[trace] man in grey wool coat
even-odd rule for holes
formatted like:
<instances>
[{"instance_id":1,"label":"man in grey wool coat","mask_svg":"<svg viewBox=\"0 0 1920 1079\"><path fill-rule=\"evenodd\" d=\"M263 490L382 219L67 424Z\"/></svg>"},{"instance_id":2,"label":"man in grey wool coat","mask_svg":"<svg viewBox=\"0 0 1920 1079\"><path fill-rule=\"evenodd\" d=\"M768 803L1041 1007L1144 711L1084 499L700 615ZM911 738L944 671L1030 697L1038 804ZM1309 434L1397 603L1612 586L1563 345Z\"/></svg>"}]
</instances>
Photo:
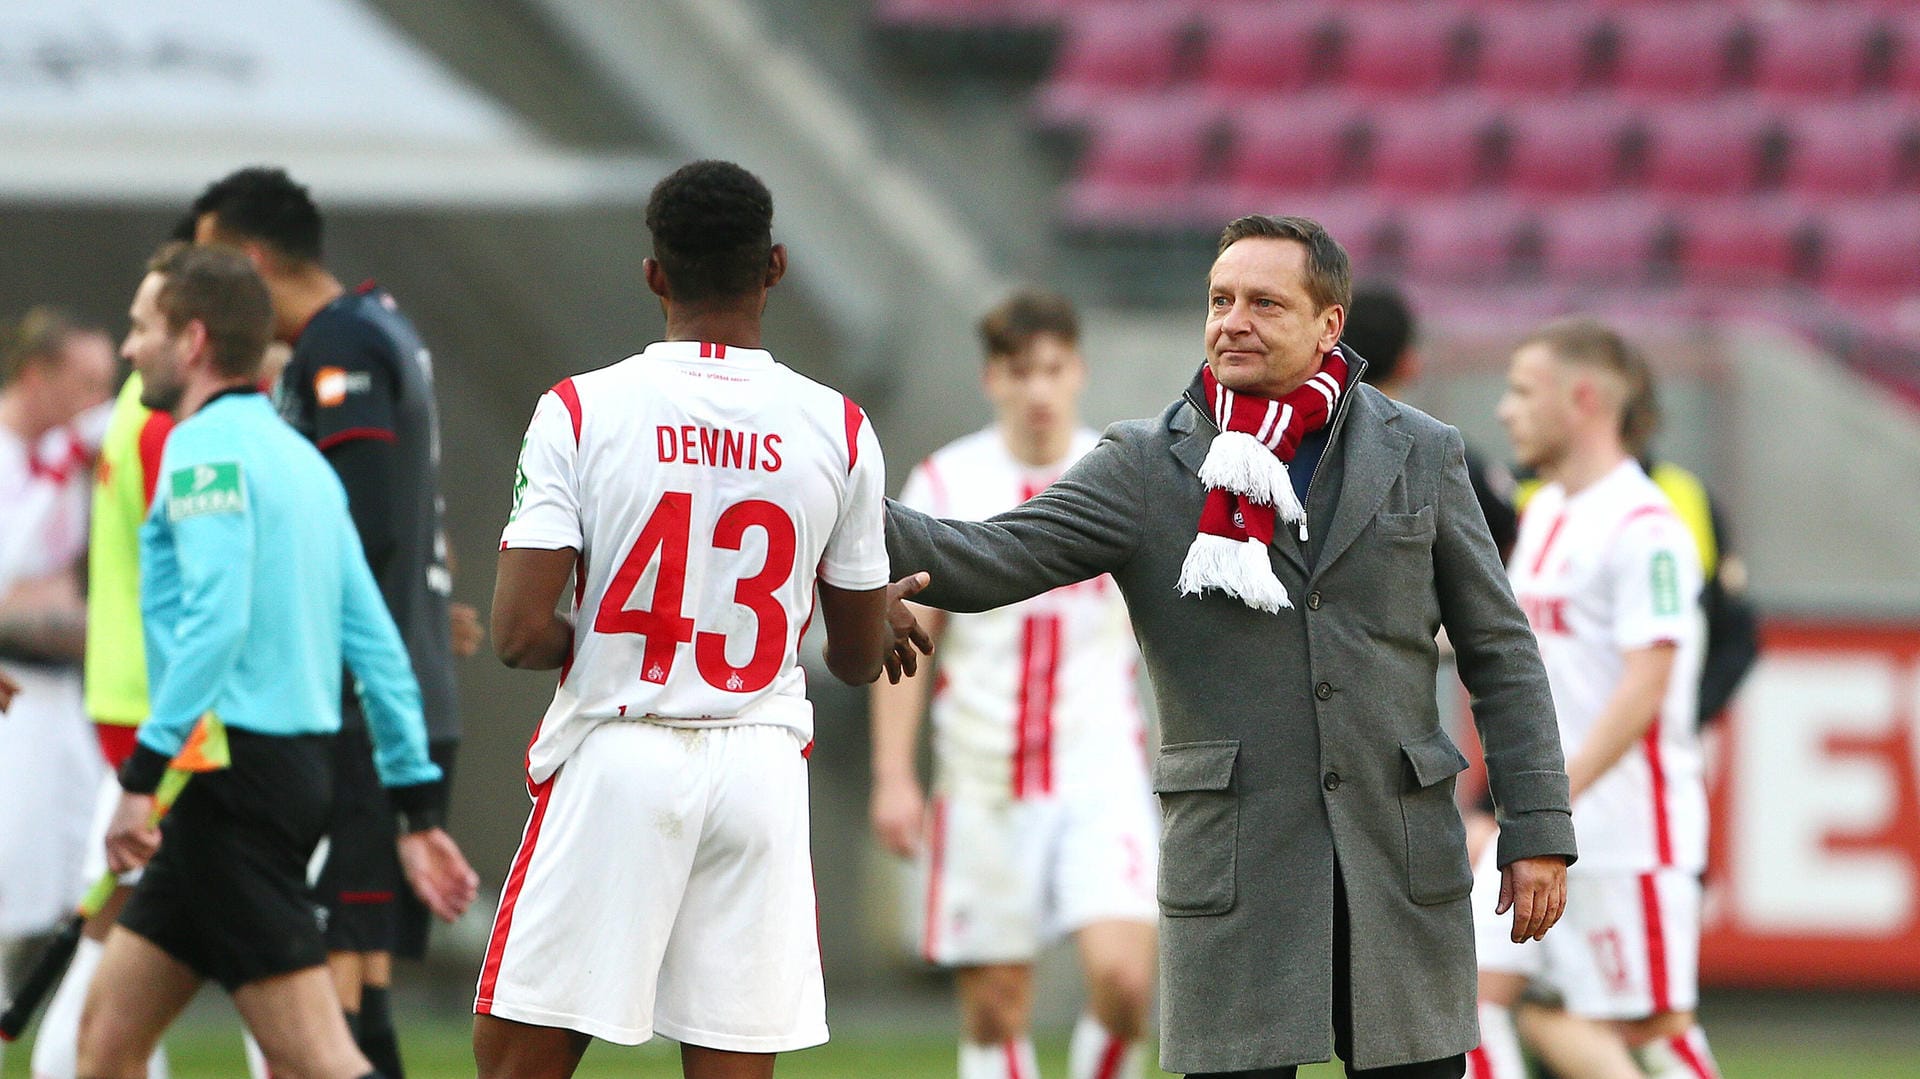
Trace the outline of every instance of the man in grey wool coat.
<instances>
[{"instance_id":1,"label":"man in grey wool coat","mask_svg":"<svg viewBox=\"0 0 1920 1079\"><path fill-rule=\"evenodd\" d=\"M1471 877L1453 778L1467 763L1439 723L1435 698L1436 632L1446 628L1472 699L1501 825L1502 911L1512 908L1514 940L1539 939L1560 916L1574 843L1567 780L1544 669L1468 483L1460 433L1359 383L1365 361L1337 348L1351 286L1347 255L1315 221L1254 215L1228 225L1210 275L1204 363L1189 389L1157 418L1114 424L1096 449L1034 500L982 523L939 521L890 503L887 536L895 576L930 570L933 583L916 599L950 611L981 611L1109 572L1124 592L1161 709L1161 741L1152 771L1164 818L1160 879L1164 1068L1194 1076L1292 1077L1295 1065L1341 1056L1350 1075L1399 1079L1459 1077L1477 1040Z\"/></svg>"}]
</instances>

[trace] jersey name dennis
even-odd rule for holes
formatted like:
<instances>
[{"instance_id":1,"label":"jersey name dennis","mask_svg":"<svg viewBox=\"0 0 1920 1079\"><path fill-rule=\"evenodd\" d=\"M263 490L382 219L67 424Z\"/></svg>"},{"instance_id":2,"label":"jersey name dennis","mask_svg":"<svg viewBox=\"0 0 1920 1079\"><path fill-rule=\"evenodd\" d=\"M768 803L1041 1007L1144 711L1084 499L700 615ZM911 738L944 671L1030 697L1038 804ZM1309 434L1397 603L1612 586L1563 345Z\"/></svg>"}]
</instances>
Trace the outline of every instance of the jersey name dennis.
<instances>
[{"instance_id":1,"label":"jersey name dennis","mask_svg":"<svg viewBox=\"0 0 1920 1079\"><path fill-rule=\"evenodd\" d=\"M689 424L676 426L660 425L655 429L659 462L744 470L779 471L783 463L778 451L781 440L780 434L743 431Z\"/></svg>"}]
</instances>

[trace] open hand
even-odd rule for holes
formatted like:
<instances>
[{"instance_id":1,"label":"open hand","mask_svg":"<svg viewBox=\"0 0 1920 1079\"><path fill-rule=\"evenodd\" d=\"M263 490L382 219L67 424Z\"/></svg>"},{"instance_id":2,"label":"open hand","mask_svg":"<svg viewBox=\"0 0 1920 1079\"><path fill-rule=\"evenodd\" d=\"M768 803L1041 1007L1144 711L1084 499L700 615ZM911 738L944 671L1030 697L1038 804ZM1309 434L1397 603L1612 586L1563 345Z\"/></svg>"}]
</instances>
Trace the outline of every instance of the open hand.
<instances>
[{"instance_id":1,"label":"open hand","mask_svg":"<svg viewBox=\"0 0 1920 1079\"><path fill-rule=\"evenodd\" d=\"M918 593L930 583L930 574L920 571L890 585L887 589L887 617L893 633L893 641L884 661L889 682L895 684L917 672L919 654L931 655L935 650L931 635L921 626L906 599Z\"/></svg>"},{"instance_id":2,"label":"open hand","mask_svg":"<svg viewBox=\"0 0 1920 1079\"><path fill-rule=\"evenodd\" d=\"M1500 915L1511 909L1514 914L1511 940L1515 943L1541 939L1559 919L1564 911L1566 899L1566 862L1562 856L1548 855L1517 860L1501 868L1501 888L1495 914Z\"/></svg>"},{"instance_id":3,"label":"open hand","mask_svg":"<svg viewBox=\"0 0 1920 1079\"><path fill-rule=\"evenodd\" d=\"M400 862L409 884L425 906L443 921L452 922L462 915L477 894L478 878L452 837L442 829L437 827L401 835L397 840Z\"/></svg>"}]
</instances>

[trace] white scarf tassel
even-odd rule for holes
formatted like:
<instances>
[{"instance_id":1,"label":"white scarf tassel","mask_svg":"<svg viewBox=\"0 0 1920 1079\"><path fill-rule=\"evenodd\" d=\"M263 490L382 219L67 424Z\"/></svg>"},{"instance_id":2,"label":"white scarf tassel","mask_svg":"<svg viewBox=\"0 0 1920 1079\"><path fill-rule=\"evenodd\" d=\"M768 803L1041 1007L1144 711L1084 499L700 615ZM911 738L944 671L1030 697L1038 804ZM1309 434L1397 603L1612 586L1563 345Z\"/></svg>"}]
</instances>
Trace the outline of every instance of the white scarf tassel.
<instances>
[{"instance_id":1,"label":"white scarf tassel","mask_svg":"<svg viewBox=\"0 0 1920 1079\"><path fill-rule=\"evenodd\" d=\"M1272 613L1293 607L1285 588L1272 571L1267 545L1255 540L1238 541L1206 533L1197 535L1186 556L1177 584L1182 595L1197 595L1209 589L1215 589L1237 598L1256 610Z\"/></svg>"},{"instance_id":2,"label":"white scarf tassel","mask_svg":"<svg viewBox=\"0 0 1920 1079\"><path fill-rule=\"evenodd\" d=\"M1197 476L1209 488L1231 491L1261 505L1274 505L1279 520L1295 524L1305 516L1293 487L1287 467L1270 449L1248 434L1229 431L1216 435Z\"/></svg>"}]
</instances>

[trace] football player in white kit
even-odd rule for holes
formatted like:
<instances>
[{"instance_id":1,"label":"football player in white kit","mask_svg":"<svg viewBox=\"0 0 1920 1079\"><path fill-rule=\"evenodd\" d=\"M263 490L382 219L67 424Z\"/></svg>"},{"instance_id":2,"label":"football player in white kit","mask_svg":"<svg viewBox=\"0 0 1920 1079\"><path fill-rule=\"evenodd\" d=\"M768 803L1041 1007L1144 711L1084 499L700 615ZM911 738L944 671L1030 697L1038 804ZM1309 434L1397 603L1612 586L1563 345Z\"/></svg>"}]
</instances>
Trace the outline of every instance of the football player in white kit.
<instances>
[{"instance_id":1,"label":"football player in white kit","mask_svg":"<svg viewBox=\"0 0 1920 1079\"><path fill-rule=\"evenodd\" d=\"M1588 318L1547 325L1514 352L1499 415L1522 465L1536 469L1546 484L1527 506L1509 568L1514 591L1535 632L1548 674L1567 758L1582 858L1569 869L1565 929L1538 943L1516 944L1488 917L1497 881L1482 864L1479 882L1482 1047L1470 1056L1471 1075L1502 1079L1525 1075L1510 1013L1530 980L1558 1003L1520 1007L1520 1032L1563 1079L1629 1079L1646 1074L1711 1079L1719 1075L1694 1017L1708 813L1694 707L1704 643L1698 547L1666 497L1628 452L1628 425L1651 421L1628 403L1652 387L1645 360L1613 330Z\"/></svg>"},{"instance_id":2,"label":"football player in white kit","mask_svg":"<svg viewBox=\"0 0 1920 1079\"><path fill-rule=\"evenodd\" d=\"M883 533L884 468L876 435L855 403L783 366L759 346L766 293L785 273L786 249L771 242L772 196L738 165L703 160L681 168L655 187L645 212L654 247L645 278L665 309L666 339L615 365L565 380L540 399L523 446L512 515L503 536L493 613L496 648L509 666L562 670L560 684L527 752L527 783L535 803L502 895L479 981L474 1042L482 1078L570 1076L591 1037L635 1045L659 1033L681 1042L684 1074L695 1079L771 1077L775 1054L827 1040L809 845L806 759L814 723L796 650L819 597L829 670L848 683L871 682L886 666L913 666L887 623L888 600L924 585L924 574L890 589Z\"/></svg>"},{"instance_id":3,"label":"football player in white kit","mask_svg":"<svg viewBox=\"0 0 1920 1079\"><path fill-rule=\"evenodd\" d=\"M1145 765L1143 720L1136 696L1138 655L1123 602L1111 579L1101 577L997 610L959 615L914 608L943 644L934 675L873 688L873 821L880 842L896 855L919 857L922 955L955 970L963 1025L959 1062L960 1079L1036 1079L1030 1033L1035 954L1053 937L1074 935L1088 984L1089 1008L1076 1025L1069 1052L1071 1079L1131 1079L1141 1074L1140 1037L1146 1024L1155 959L1157 821ZM938 450L911 472L900 499L914 509L947 518L984 519L1033 497L1095 445L1099 435L1078 423L1077 405L1086 380L1074 311L1064 298L1022 290L983 317L984 386L997 422ZM934 794L929 810L915 768L915 750L931 681Z\"/></svg>"}]
</instances>

